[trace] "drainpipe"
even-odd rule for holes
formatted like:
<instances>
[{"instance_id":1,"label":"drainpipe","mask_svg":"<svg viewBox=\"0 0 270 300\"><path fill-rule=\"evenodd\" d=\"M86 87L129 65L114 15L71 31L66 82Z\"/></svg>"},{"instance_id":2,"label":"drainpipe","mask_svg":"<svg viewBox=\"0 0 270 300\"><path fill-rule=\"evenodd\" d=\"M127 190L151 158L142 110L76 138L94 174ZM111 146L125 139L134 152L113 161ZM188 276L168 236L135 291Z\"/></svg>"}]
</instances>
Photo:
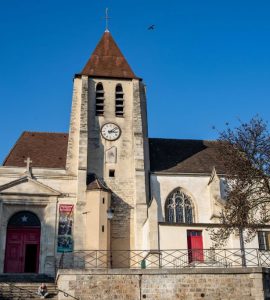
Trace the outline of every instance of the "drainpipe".
<instances>
[{"instance_id":1,"label":"drainpipe","mask_svg":"<svg viewBox=\"0 0 270 300\"><path fill-rule=\"evenodd\" d=\"M58 236L57 234L58 232L57 233L57 228L58 212L58 197L56 198L55 217L55 230L54 247L54 255L55 271L55 276L57 275L56 272L57 268L56 263L57 265L57 250L56 248Z\"/></svg>"},{"instance_id":2,"label":"drainpipe","mask_svg":"<svg viewBox=\"0 0 270 300\"><path fill-rule=\"evenodd\" d=\"M141 289L142 283L142 274L139 274L139 291L140 295L139 293L140 297L139 299L141 300L142 298L142 287Z\"/></svg>"},{"instance_id":3,"label":"drainpipe","mask_svg":"<svg viewBox=\"0 0 270 300\"><path fill-rule=\"evenodd\" d=\"M157 225L158 225L158 245L159 259L159 268L161 268L161 259L160 244L160 234L159 221Z\"/></svg>"}]
</instances>

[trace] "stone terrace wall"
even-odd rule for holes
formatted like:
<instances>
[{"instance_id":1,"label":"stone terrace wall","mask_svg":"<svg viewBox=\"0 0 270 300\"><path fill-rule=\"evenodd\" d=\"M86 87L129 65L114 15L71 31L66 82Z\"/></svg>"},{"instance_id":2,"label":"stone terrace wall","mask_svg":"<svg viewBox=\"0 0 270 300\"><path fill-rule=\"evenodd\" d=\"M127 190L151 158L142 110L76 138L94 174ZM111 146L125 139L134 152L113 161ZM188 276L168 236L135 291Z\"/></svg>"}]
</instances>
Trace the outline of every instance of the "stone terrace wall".
<instances>
[{"instance_id":1,"label":"stone terrace wall","mask_svg":"<svg viewBox=\"0 0 270 300\"><path fill-rule=\"evenodd\" d=\"M58 275L57 280L58 288L82 300L98 299L107 300L140 300L144 299L153 300L195 300L199 299L216 300L265 300L263 288L263 274L268 271L261 268L240 268L238 269L193 269L185 270L181 269L177 270L122 270L118 269L106 270L91 270L87 271L61 270ZM59 295L59 300L68 299L62 295Z\"/></svg>"}]
</instances>

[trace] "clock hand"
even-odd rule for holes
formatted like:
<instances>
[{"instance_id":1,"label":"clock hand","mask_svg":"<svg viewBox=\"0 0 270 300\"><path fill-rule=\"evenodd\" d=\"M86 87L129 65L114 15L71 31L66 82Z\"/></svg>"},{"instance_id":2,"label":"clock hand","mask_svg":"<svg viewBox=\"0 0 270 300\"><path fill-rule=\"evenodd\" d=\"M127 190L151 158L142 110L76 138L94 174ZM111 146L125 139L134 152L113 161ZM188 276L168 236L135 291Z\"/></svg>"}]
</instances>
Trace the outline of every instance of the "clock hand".
<instances>
[{"instance_id":1,"label":"clock hand","mask_svg":"<svg viewBox=\"0 0 270 300\"><path fill-rule=\"evenodd\" d=\"M112 129L113 130L108 130L108 133L112 133L116 132Z\"/></svg>"}]
</instances>

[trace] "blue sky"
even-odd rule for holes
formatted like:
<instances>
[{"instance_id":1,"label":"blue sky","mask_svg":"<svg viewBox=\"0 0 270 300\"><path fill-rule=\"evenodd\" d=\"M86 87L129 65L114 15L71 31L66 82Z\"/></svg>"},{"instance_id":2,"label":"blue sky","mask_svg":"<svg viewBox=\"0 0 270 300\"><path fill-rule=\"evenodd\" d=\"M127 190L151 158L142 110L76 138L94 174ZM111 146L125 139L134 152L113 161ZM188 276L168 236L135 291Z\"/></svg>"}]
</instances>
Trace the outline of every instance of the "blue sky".
<instances>
[{"instance_id":1,"label":"blue sky","mask_svg":"<svg viewBox=\"0 0 270 300\"><path fill-rule=\"evenodd\" d=\"M0 130L0 161L2 161L23 130L37 131L68 132L72 92L72 83L73 75L81 71L104 31L105 27L104 15L106 6L109 8L110 20L109 29L137 76L142 77L147 85L149 136L156 137L202 139L216 139L216 132L212 130L213 124L221 130L227 121L232 126L236 126L238 117L245 121L258 113L264 120L269 121L270 79L270 1L241 1L180 0L166 1L138 0L134 2L118 0L81 0L77 2L69 0L1 0L0 5L0 95L1 107ZM153 32L146 29L151 24L156 24L156 28Z\"/></svg>"}]
</instances>

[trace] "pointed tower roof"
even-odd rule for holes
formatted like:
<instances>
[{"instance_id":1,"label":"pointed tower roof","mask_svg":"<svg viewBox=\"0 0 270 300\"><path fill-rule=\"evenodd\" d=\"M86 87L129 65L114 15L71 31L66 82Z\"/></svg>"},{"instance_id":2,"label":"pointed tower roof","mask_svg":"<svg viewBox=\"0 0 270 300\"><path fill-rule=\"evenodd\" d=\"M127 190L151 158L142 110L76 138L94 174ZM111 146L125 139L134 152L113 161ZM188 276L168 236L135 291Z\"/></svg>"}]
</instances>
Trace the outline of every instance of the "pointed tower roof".
<instances>
[{"instance_id":1,"label":"pointed tower roof","mask_svg":"<svg viewBox=\"0 0 270 300\"><path fill-rule=\"evenodd\" d=\"M112 36L109 31L105 31L102 37L87 63L80 74L82 75L102 77L125 78L130 79L137 78L133 72L125 58L115 42Z\"/></svg>"}]
</instances>

